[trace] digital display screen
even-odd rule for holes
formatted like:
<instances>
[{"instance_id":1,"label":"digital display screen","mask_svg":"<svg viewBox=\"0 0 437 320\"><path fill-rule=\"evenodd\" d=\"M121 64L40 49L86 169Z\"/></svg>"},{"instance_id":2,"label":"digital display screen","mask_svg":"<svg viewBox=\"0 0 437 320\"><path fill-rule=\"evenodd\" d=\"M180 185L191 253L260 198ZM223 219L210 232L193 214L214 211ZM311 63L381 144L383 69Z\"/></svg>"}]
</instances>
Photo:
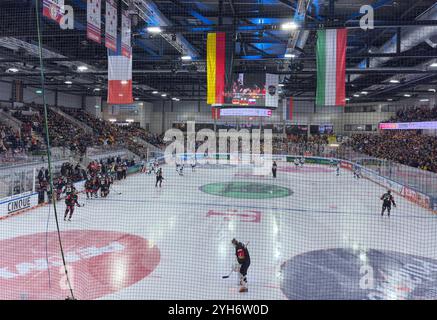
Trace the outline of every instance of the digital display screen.
<instances>
[{"instance_id":1,"label":"digital display screen","mask_svg":"<svg viewBox=\"0 0 437 320\"><path fill-rule=\"evenodd\" d=\"M225 105L241 106L256 107L254 106L277 107L278 105L278 75L271 74L267 74L245 73L247 74L240 73L234 81L229 89L225 94Z\"/></svg>"},{"instance_id":2,"label":"digital display screen","mask_svg":"<svg viewBox=\"0 0 437 320\"><path fill-rule=\"evenodd\" d=\"M268 109L252 108L227 108L225 109L221 109L220 112L220 116L239 116L258 117L271 117L272 115L272 110Z\"/></svg>"},{"instance_id":3,"label":"digital display screen","mask_svg":"<svg viewBox=\"0 0 437 320\"><path fill-rule=\"evenodd\" d=\"M429 121L427 122L418 122L396 123L380 123L379 125L379 129L382 130L409 130L430 129L437 129L437 121Z\"/></svg>"}]
</instances>

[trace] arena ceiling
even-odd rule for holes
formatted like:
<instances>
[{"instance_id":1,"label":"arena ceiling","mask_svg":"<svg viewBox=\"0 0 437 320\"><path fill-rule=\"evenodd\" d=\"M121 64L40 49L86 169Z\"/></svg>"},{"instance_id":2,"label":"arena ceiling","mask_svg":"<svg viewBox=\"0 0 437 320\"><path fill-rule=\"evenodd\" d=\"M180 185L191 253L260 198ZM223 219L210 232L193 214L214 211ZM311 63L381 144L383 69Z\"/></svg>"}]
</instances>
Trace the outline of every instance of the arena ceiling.
<instances>
[{"instance_id":1,"label":"arena ceiling","mask_svg":"<svg viewBox=\"0 0 437 320\"><path fill-rule=\"evenodd\" d=\"M234 41L228 47L232 52L232 72L267 72L280 74L284 85L282 94L304 100L314 100L316 85L316 60L315 53L316 29L322 27L348 27L347 68L347 94L350 102L368 102L404 99L408 96L423 97L435 93L437 78L437 67L431 67L432 63L437 62L437 6L434 0L210 0L203 1L185 0L158 0L154 1L138 0L119 0L125 8L130 8L138 14L133 32L134 62L133 68L134 94L140 100L153 101L163 99L151 92L156 91L168 93L167 99L177 97L183 100L193 100L204 99L206 94L206 35L208 31L226 31ZM42 18L42 36L44 48L46 83L48 88L77 94L106 95L107 52L104 46L86 40L86 0L65 0L65 4L72 5L75 15L75 28L71 30L62 30L54 23ZM36 29L35 0L1 0L0 5L0 81L22 80L26 86L40 87L40 70L37 50L38 37ZM360 6L370 4L375 9L375 29L364 31L359 28ZM158 15L166 23L161 34L153 35L146 31ZM283 31L280 26L297 18L300 26L296 31ZM181 55L192 55L192 61L181 61ZM85 64L89 70L82 72L76 68ZM285 58L286 53L294 57ZM72 81L70 86L64 81ZM15 68L19 72L10 72Z\"/></svg>"}]
</instances>

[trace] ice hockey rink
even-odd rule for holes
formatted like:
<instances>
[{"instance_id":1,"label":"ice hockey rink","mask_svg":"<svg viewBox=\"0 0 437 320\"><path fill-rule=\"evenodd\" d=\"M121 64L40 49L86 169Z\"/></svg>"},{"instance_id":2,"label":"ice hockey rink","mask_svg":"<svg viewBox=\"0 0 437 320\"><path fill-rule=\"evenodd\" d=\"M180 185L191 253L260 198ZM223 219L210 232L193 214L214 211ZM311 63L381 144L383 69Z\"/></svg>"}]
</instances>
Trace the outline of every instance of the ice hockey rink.
<instances>
[{"instance_id":1,"label":"ice hockey rink","mask_svg":"<svg viewBox=\"0 0 437 320\"><path fill-rule=\"evenodd\" d=\"M62 241L73 288L77 299L267 299L271 300L294 299L394 299L435 298L437 265L437 216L395 194L397 205L390 217L380 215L381 205L380 196L387 190L366 179L355 180L351 172L344 170L337 176L333 167L317 165L295 167L292 163L280 162L276 180L270 175L257 174L250 165L199 165L193 173L188 165L180 177L173 166L163 165L163 188L155 188L155 175L135 174L116 184L108 198L89 200L81 193L78 201L86 206L76 209L71 222L63 222L64 203L59 201L58 208ZM69 294L64 276L52 206L44 206L1 221L0 299L65 299ZM238 293L238 275L234 272L228 280L221 277L231 272L236 257L231 242L234 237L247 244L252 261L248 273L248 293Z\"/></svg>"}]
</instances>

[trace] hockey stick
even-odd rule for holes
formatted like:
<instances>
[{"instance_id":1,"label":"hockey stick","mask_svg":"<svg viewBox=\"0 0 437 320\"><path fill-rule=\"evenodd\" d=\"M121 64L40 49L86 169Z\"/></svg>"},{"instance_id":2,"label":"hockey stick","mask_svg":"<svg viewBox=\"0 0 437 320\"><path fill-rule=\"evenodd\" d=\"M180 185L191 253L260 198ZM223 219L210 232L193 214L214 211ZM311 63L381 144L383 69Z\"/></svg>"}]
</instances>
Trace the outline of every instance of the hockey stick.
<instances>
[{"instance_id":1,"label":"hockey stick","mask_svg":"<svg viewBox=\"0 0 437 320\"><path fill-rule=\"evenodd\" d=\"M118 195L123 195L121 194L123 193L119 192L112 187L112 186L111 184L110 190L117 194Z\"/></svg>"},{"instance_id":2,"label":"hockey stick","mask_svg":"<svg viewBox=\"0 0 437 320\"><path fill-rule=\"evenodd\" d=\"M234 269L232 269L228 275L222 276L223 279L229 278L234 271Z\"/></svg>"},{"instance_id":3,"label":"hockey stick","mask_svg":"<svg viewBox=\"0 0 437 320\"><path fill-rule=\"evenodd\" d=\"M235 270L234 269L233 267L232 269L228 275L222 276L223 279L229 278ZM247 246L250 242L249 240L245 245L247 248Z\"/></svg>"}]
</instances>

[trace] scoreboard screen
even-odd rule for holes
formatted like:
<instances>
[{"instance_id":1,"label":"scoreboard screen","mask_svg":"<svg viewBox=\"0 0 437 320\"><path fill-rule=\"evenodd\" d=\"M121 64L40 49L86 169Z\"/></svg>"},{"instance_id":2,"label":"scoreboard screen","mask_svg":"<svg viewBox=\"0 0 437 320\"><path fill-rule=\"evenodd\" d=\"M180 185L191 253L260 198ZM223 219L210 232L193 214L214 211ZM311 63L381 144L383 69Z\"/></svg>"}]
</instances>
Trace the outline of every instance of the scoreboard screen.
<instances>
[{"instance_id":1,"label":"scoreboard screen","mask_svg":"<svg viewBox=\"0 0 437 320\"><path fill-rule=\"evenodd\" d=\"M220 116L238 116L257 117L271 117L272 115L272 111L271 109L263 108L240 108L234 107L236 108L225 108L220 110Z\"/></svg>"}]
</instances>

